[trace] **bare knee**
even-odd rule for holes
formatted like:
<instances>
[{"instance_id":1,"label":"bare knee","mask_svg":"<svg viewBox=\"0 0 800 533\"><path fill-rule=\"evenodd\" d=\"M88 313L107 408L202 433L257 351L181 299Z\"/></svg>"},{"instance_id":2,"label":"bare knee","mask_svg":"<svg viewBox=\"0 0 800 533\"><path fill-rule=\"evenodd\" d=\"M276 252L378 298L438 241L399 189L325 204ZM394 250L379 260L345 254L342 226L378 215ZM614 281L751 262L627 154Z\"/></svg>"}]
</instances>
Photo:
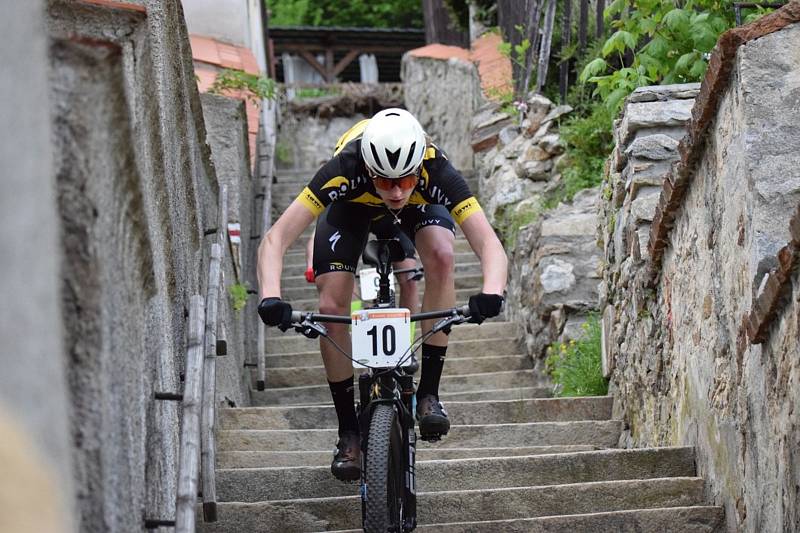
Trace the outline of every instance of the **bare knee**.
<instances>
[{"instance_id":1,"label":"bare knee","mask_svg":"<svg viewBox=\"0 0 800 533\"><path fill-rule=\"evenodd\" d=\"M425 275L428 280L445 280L453 277L454 265L454 251L451 243L447 242L432 248L428 253L425 262Z\"/></svg>"},{"instance_id":2,"label":"bare knee","mask_svg":"<svg viewBox=\"0 0 800 533\"><path fill-rule=\"evenodd\" d=\"M319 309L322 314L349 315L352 290L343 284L329 284L323 283L318 285L319 293Z\"/></svg>"}]
</instances>

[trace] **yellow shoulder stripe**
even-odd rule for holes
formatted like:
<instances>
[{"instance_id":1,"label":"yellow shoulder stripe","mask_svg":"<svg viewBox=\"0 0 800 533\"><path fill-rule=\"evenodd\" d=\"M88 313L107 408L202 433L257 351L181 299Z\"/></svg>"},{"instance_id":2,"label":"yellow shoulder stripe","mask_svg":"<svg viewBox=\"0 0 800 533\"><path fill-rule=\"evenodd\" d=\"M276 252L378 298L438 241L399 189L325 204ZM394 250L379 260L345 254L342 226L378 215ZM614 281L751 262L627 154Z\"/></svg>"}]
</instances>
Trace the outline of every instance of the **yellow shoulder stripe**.
<instances>
[{"instance_id":1,"label":"yellow shoulder stripe","mask_svg":"<svg viewBox=\"0 0 800 533\"><path fill-rule=\"evenodd\" d=\"M324 210L324 206L320 201L307 186L298 196L296 200L306 207L316 217Z\"/></svg>"},{"instance_id":2,"label":"yellow shoulder stripe","mask_svg":"<svg viewBox=\"0 0 800 533\"><path fill-rule=\"evenodd\" d=\"M377 197L369 192L364 192L363 194L356 198L351 199L347 201L370 205L377 206L385 205L381 198Z\"/></svg>"},{"instance_id":3,"label":"yellow shoulder stripe","mask_svg":"<svg viewBox=\"0 0 800 533\"><path fill-rule=\"evenodd\" d=\"M424 157L424 160L431 159L435 158L436 154L436 150L434 146L431 146L426 149Z\"/></svg>"},{"instance_id":4,"label":"yellow shoulder stripe","mask_svg":"<svg viewBox=\"0 0 800 533\"><path fill-rule=\"evenodd\" d=\"M456 223L461 224L472 215L478 212L482 211L482 209L476 198L473 196L459 203L451 210L451 214Z\"/></svg>"},{"instance_id":5,"label":"yellow shoulder stripe","mask_svg":"<svg viewBox=\"0 0 800 533\"><path fill-rule=\"evenodd\" d=\"M346 177L342 176L336 176L325 183L322 187L322 189L331 188L338 188L340 185L349 183L349 181Z\"/></svg>"},{"instance_id":6,"label":"yellow shoulder stripe","mask_svg":"<svg viewBox=\"0 0 800 533\"><path fill-rule=\"evenodd\" d=\"M338 140L335 147L334 155L337 155L348 143L357 138L362 134L369 120L370 119L363 119L357 123L344 133Z\"/></svg>"}]
</instances>

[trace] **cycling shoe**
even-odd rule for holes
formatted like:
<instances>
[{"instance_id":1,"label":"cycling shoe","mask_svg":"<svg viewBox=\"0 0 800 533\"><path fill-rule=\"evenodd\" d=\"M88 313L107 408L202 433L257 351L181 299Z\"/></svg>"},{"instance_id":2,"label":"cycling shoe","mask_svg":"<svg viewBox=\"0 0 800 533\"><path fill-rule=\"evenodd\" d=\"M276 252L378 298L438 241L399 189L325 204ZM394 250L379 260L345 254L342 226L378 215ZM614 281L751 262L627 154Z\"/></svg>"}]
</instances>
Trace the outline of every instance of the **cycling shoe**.
<instances>
[{"instance_id":1,"label":"cycling shoe","mask_svg":"<svg viewBox=\"0 0 800 533\"><path fill-rule=\"evenodd\" d=\"M360 438L358 434L353 432L345 432L340 435L336 445L337 446L331 466L331 471L334 476L341 481L356 481L360 479L361 471L361 461Z\"/></svg>"},{"instance_id":2,"label":"cycling shoe","mask_svg":"<svg viewBox=\"0 0 800 533\"><path fill-rule=\"evenodd\" d=\"M450 428L450 423L447 413L442 404L435 395L427 394L417 399L416 417L419 424L420 436L421 440L437 441L443 436L447 434Z\"/></svg>"}]
</instances>

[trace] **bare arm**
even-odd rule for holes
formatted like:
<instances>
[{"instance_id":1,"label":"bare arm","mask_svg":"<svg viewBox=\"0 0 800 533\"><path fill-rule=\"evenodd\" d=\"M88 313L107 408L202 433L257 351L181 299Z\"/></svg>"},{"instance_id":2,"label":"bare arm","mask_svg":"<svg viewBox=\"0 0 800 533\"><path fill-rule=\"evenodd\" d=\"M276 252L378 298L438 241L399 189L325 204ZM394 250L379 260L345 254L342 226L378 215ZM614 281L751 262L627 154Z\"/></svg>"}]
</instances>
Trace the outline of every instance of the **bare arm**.
<instances>
[{"instance_id":1,"label":"bare arm","mask_svg":"<svg viewBox=\"0 0 800 533\"><path fill-rule=\"evenodd\" d=\"M482 293L502 295L506 289L508 266L507 257L502 245L488 221L484 213L480 211L469 216L461 225L463 231L472 249L480 259L483 277Z\"/></svg>"},{"instance_id":2,"label":"bare arm","mask_svg":"<svg viewBox=\"0 0 800 533\"><path fill-rule=\"evenodd\" d=\"M299 236L308 225L312 223L315 217L310 211L295 199L265 235L260 244L258 251L257 272L260 298L273 297L280 297L280 280L282 271L284 254L289 247Z\"/></svg>"}]
</instances>

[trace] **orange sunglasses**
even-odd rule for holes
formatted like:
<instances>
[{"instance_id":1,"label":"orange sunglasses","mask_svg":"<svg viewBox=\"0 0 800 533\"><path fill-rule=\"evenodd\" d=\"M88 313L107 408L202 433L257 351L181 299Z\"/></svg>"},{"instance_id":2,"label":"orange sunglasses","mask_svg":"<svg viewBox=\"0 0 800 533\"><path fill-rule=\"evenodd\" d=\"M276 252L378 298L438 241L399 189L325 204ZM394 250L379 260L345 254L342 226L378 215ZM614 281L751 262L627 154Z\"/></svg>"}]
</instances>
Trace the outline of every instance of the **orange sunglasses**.
<instances>
[{"instance_id":1,"label":"orange sunglasses","mask_svg":"<svg viewBox=\"0 0 800 533\"><path fill-rule=\"evenodd\" d=\"M372 175L370 175L376 188L384 190L390 190L394 187L399 187L401 190L406 191L415 187L418 181L419 177L418 173L408 175L397 178L388 178Z\"/></svg>"}]
</instances>

